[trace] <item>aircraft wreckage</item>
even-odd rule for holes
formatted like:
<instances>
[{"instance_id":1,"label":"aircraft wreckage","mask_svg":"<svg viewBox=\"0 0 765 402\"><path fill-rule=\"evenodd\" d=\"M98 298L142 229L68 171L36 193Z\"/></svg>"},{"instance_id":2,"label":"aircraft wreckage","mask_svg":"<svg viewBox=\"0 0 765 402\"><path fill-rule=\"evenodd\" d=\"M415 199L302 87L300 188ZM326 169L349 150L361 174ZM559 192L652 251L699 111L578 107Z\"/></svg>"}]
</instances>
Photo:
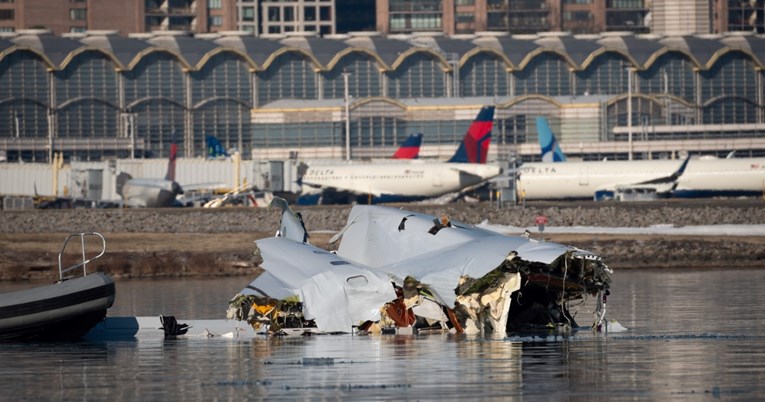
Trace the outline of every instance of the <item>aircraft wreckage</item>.
<instances>
[{"instance_id":1,"label":"aircraft wreckage","mask_svg":"<svg viewBox=\"0 0 765 402\"><path fill-rule=\"evenodd\" d=\"M269 333L294 332L345 333L363 331L374 333L403 333L437 331L504 336L508 333L539 328L578 327L569 311L569 302L582 301L589 296L598 297L593 328L599 329L604 322L606 296L609 292L610 270L597 255L569 246L536 240L525 236L508 236L441 218L389 207L357 205L352 208L346 226L329 241L332 246L340 240L338 250L330 252L311 245L300 214L294 213L283 199L276 198L272 204L282 208L280 227L275 237L255 241L264 272L231 300L227 318L248 322L257 331Z\"/></svg>"}]
</instances>

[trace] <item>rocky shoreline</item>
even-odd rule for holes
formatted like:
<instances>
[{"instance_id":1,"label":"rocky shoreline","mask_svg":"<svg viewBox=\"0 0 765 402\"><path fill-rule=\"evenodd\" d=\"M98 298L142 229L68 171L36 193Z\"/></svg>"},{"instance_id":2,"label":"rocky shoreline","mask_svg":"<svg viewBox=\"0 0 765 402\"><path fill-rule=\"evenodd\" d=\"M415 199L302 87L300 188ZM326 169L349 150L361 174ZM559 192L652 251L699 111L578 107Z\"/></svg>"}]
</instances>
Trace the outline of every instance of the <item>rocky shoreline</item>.
<instances>
[{"instance_id":1,"label":"rocky shoreline","mask_svg":"<svg viewBox=\"0 0 765 402\"><path fill-rule=\"evenodd\" d=\"M279 211L266 209L225 208L216 210L202 209L66 210L0 211L0 280L52 279L57 273L57 255L66 233L97 231L107 235L108 255L95 268L122 278L245 275L254 275L260 272L253 254L253 240L272 235L279 221ZM533 226L536 215L547 215L551 226L643 227L658 224L671 224L677 226L726 224L765 224L765 202L758 199L741 200L669 201L638 203L535 203L525 206L499 209L492 203L436 205L404 205L408 209L436 215L446 213L454 220L473 224L483 222L524 227ZM765 268L765 238L757 236L684 236L545 234L544 239L572 245L599 253L613 269L638 268L715 268L748 267ZM308 229L315 231L311 242L325 248L331 232L339 230L345 225L350 206L324 206L320 207L294 207L303 214Z\"/></svg>"},{"instance_id":2,"label":"rocky shoreline","mask_svg":"<svg viewBox=\"0 0 765 402\"><path fill-rule=\"evenodd\" d=\"M520 226L533 226L535 216L542 214L549 218L549 226L644 227L657 224L671 224L677 226L724 224L765 224L765 201L758 199L740 199L742 200L667 201L623 203L565 202L546 202L530 203L525 207L498 208L492 203L460 203L444 205L424 205L414 204L392 205L419 212L437 215L445 213L455 220L471 224L487 221L493 224ZM0 211L0 233L27 233L95 231L121 233L242 233L277 228L279 212L266 208L179 209L89 209L53 210ZM323 206L307 207L293 206L294 210L302 213L308 230L340 230L345 224L351 206Z\"/></svg>"}]
</instances>

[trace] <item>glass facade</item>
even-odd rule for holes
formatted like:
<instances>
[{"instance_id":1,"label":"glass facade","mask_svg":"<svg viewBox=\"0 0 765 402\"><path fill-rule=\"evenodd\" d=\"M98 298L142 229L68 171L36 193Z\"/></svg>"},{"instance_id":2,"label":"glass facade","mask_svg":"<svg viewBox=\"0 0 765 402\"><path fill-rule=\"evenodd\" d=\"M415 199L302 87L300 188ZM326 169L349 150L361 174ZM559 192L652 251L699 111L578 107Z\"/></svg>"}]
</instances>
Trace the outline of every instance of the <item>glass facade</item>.
<instances>
[{"instance_id":1,"label":"glass facade","mask_svg":"<svg viewBox=\"0 0 765 402\"><path fill-rule=\"evenodd\" d=\"M576 89L573 94L580 95L595 95L618 94L627 92L628 78L627 68L630 64L624 57L617 53L607 52L597 57L590 63L586 69L575 73L576 81Z\"/></svg>"},{"instance_id":2,"label":"glass facade","mask_svg":"<svg viewBox=\"0 0 765 402\"><path fill-rule=\"evenodd\" d=\"M540 94L551 96L572 95L572 92L570 67L564 59L556 53L552 52L543 52L532 59L526 66L519 70L513 72L515 84L515 95Z\"/></svg>"},{"instance_id":3,"label":"glass facade","mask_svg":"<svg viewBox=\"0 0 765 402\"><path fill-rule=\"evenodd\" d=\"M460 94L463 96L509 96L508 89L510 76L507 72L507 66L503 60L493 53L482 52L468 59L466 63L459 68L459 74Z\"/></svg>"},{"instance_id":4,"label":"glass facade","mask_svg":"<svg viewBox=\"0 0 765 402\"><path fill-rule=\"evenodd\" d=\"M117 61L119 53L82 48L68 55L48 55L20 46L0 50L0 146L39 161L46 159L49 141L84 147L69 154L91 159L125 153L131 136L147 156L166 157L174 140L184 156L205 156L205 136L214 135L228 148L239 148L246 157L255 149L301 147L343 147L345 139L344 109L335 102L322 103L323 111L303 110L300 101L341 100L345 91L344 72L348 73L348 90L352 97L350 138L355 151L394 147L409 134L422 131L429 144L453 144L459 142L470 120L454 120L454 111L426 118L407 108L420 102L437 106L442 98L478 97L500 103L496 115L496 143L516 144L534 141L536 115L560 116L563 99L602 95L604 127L600 140L623 141L625 135L612 130L627 123L626 95L629 74L634 74L633 126L652 124L674 126L706 124L743 126L765 123L762 61L756 49L765 49L765 38L751 36L751 50L737 50L733 47L689 50L661 47L650 55L599 49L589 56L578 53L575 59L587 61L577 66L563 49L529 46L533 53L518 55L516 49L466 47L450 65L443 51L425 47L393 48L389 40L376 51L356 46L333 57L323 52L317 59L306 49L279 47L268 55L217 47L205 54L174 51L153 46ZM734 127L718 133L683 133L674 129L666 138L745 136ZM269 112L272 107L283 117L258 120L258 113ZM459 108L460 101L450 101L445 108ZM642 65L633 66L633 60L643 60Z\"/></svg>"},{"instance_id":5,"label":"glass facade","mask_svg":"<svg viewBox=\"0 0 765 402\"><path fill-rule=\"evenodd\" d=\"M407 56L399 66L393 71L387 73L388 79L388 87L387 96L394 98L434 98L446 96L446 75L439 60L433 54L426 52L417 52Z\"/></svg>"},{"instance_id":6,"label":"glass facade","mask_svg":"<svg viewBox=\"0 0 765 402\"><path fill-rule=\"evenodd\" d=\"M695 84L694 73L695 65L690 58L686 54L678 52L668 52L657 58L655 62L645 69L637 72L639 92L650 94L670 94L688 102L695 102Z\"/></svg>"},{"instance_id":7,"label":"glass facade","mask_svg":"<svg viewBox=\"0 0 765 402\"><path fill-rule=\"evenodd\" d=\"M382 95L380 65L371 55L361 52L351 52L344 56L335 64L331 70L321 73L324 99L335 99L344 98L344 83L343 72L348 72L348 76L349 94L355 98L373 97Z\"/></svg>"},{"instance_id":8,"label":"glass facade","mask_svg":"<svg viewBox=\"0 0 765 402\"><path fill-rule=\"evenodd\" d=\"M280 99L318 99L317 77L312 62L304 55L298 52L285 52L277 57L264 71L257 73L258 87L258 104L262 105Z\"/></svg>"},{"instance_id":9,"label":"glass facade","mask_svg":"<svg viewBox=\"0 0 765 402\"><path fill-rule=\"evenodd\" d=\"M190 73L191 83L191 96L193 120L191 145L193 149L193 155L204 155L206 151L206 135L215 136L226 149L250 149L249 120L249 113L252 103L251 76L247 62L239 55L229 52L221 52L210 58L201 69Z\"/></svg>"}]
</instances>

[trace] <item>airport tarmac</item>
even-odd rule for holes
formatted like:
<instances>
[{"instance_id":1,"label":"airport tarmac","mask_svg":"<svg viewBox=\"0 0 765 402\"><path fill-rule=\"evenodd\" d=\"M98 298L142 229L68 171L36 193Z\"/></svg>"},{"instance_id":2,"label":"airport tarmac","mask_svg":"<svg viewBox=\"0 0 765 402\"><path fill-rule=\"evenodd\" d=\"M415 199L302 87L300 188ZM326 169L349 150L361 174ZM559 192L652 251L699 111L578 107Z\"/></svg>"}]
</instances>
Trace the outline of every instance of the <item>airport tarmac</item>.
<instances>
[{"instance_id":1,"label":"airport tarmac","mask_svg":"<svg viewBox=\"0 0 765 402\"><path fill-rule=\"evenodd\" d=\"M22 211L0 211L0 280L53 280L57 274L57 256L66 233L81 231L98 231L106 235L107 255L94 263L93 268L110 274L117 278L252 276L259 272L258 261L254 254L254 240L275 235L270 229L277 226L279 211L264 209L226 208L221 210L173 209ZM753 235L732 236L725 234L677 234L588 233L586 229L573 233L539 233L533 219L541 213L549 217L550 225L558 227L572 226L643 227L654 225L690 226L696 225L765 225L765 202L758 199L741 200L667 201L640 203L530 203L525 207L499 209L493 204L405 205L407 209L434 214L447 213L454 219L473 224L486 221L492 224L528 227L534 238L577 246L603 256L609 266L615 269L640 268L715 268L748 267L765 268L765 236ZM344 226L349 206L295 208L304 216L313 244L325 248L331 235Z\"/></svg>"}]
</instances>

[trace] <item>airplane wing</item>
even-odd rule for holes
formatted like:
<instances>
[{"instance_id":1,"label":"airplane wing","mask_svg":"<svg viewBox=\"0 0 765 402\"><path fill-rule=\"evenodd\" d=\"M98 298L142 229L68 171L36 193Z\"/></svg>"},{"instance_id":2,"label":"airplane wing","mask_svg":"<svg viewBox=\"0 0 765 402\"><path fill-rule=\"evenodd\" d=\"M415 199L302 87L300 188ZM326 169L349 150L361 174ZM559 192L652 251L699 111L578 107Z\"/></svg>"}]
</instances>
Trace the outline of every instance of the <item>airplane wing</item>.
<instances>
[{"instance_id":1,"label":"airplane wing","mask_svg":"<svg viewBox=\"0 0 765 402\"><path fill-rule=\"evenodd\" d=\"M456 164L452 166L450 166L450 170L451 170L464 174L477 177L477 179L481 177L474 172L466 168L463 168Z\"/></svg>"},{"instance_id":2,"label":"airplane wing","mask_svg":"<svg viewBox=\"0 0 765 402\"><path fill-rule=\"evenodd\" d=\"M226 184L219 182L202 182L198 183L181 184L182 188L187 191L202 190L217 190L227 188Z\"/></svg>"},{"instance_id":3,"label":"airplane wing","mask_svg":"<svg viewBox=\"0 0 765 402\"><path fill-rule=\"evenodd\" d=\"M250 283L241 293L245 295L267 296L276 299L284 299L295 296L302 302L304 318L314 320L318 328L325 332L352 332L352 327L366 321L380 321L380 307L397 297L390 280L385 274L358 266L331 253L306 243L301 243L282 237L261 239L256 242L263 260L262 267L266 272Z\"/></svg>"},{"instance_id":4,"label":"airplane wing","mask_svg":"<svg viewBox=\"0 0 765 402\"><path fill-rule=\"evenodd\" d=\"M658 184L663 184L670 183L675 184L678 179L684 172L688 164L690 159L690 155L688 155L677 170L668 176L653 179L638 183L635 184L639 185Z\"/></svg>"},{"instance_id":5,"label":"airplane wing","mask_svg":"<svg viewBox=\"0 0 765 402\"><path fill-rule=\"evenodd\" d=\"M282 209L282 215L277 236L256 241L258 252L263 260L261 266L265 271L239 293L282 300L297 297L302 303L304 318L314 320L318 328L326 332L352 332L352 327L362 322L380 320L380 307L397 297L389 277L381 272L367 269L307 243L308 237L300 215L291 210L284 199L275 197L270 206Z\"/></svg>"},{"instance_id":6,"label":"airplane wing","mask_svg":"<svg viewBox=\"0 0 765 402\"><path fill-rule=\"evenodd\" d=\"M599 189L595 193L594 198L597 200L613 198L616 192L640 191L658 194L667 194L672 192L676 187L679 179L685 171L690 159L690 155L688 155L679 166L679 168L669 175L634 183L621 184L617 184Z\"/></svg>"},{"instance_id":7,"label":"airplane wing","mask_svg":"<svg viewBox=\"0 0 765 402\"><path fill-rule=\"evenodd\" d=\"M451 193L448 193L438 197L425 200L423 203L438 205L444 205L453 202L460 197L469 193L479 188L485 184L484 182L480 182L476 184ZM490 179L489 182L492 182L493 179Z\"/></svg>"}]
</instances>

